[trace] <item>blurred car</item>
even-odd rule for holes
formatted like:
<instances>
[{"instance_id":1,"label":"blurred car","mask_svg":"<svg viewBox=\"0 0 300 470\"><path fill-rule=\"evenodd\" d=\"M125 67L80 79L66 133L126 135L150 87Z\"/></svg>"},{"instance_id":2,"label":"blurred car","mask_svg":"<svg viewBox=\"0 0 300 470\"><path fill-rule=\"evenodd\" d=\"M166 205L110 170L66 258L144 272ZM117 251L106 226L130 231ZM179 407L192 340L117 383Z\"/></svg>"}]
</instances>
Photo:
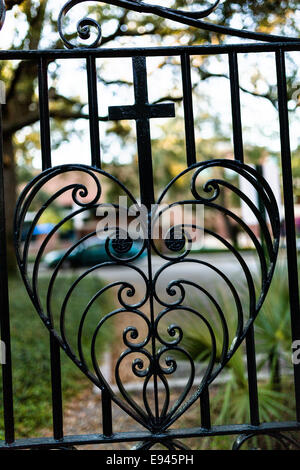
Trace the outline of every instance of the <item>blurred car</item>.
<instances>
[{"instance_id":1,"label":"blurred car","mask_svg":"<svg viewBox=\"0 0 300 470\"><path fill-rule=\"evenodd\" d=\"M109 261L114 261L112 257L108 253L106 247L106 239L100 239L96 237L91 238L82 243L71 252L63 263L63 267L87 267ZM142 240L131 240L127 246L122 239L120 248L115 243L115 239L110 242L110 251L116 258L125 260L138 255L142 248L143 244ZM43 260L47 267L54 268L61 261L67 250L55 250L48 253L44 256ZM140 259L147 255L145 249L137 259Z\"/></svg>"}]
</instances>

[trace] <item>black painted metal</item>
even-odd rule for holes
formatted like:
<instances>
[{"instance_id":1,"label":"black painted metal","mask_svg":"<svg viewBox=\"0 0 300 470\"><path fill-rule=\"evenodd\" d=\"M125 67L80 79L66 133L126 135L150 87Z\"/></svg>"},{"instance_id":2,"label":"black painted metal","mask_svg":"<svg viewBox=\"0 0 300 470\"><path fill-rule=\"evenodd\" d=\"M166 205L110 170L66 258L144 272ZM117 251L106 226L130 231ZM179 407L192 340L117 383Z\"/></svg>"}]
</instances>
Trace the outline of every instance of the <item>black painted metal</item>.
<instances>
[{"instance_id":1,"label":"black painted metal","mask_svg":"<svg viewBox=\"0 0 300 470\"><path fill-rule=\"evenodd\" d=\"M88 84L89 104L90 126L90 138L91 144L92 162L92 166L97 168L101 168L100 136L99 131L99 118L98 103L97 82L96 61L94 57L88 56L87 61L87 70Z\"/></svg>"},{"instance_id":2,"label":"black painted metal","mask_svg":"<svg viewBox=\"0 0 300 470\"><path fill-rule=\"evenodd\" d=\"M106 3L141 13L149 13L187 25L217 33L249 39L271 42L276 42L282 40L282 37L263 33L253 32L226 27L212 23L205 22L200 19L209 16L216 8L220 2L219 0L213 3L211 7L204 10L195 12L176 10L159 6L147 4L143 1L127 0L108 0ZM80 38L84 40L89 39L91 26L97 30L97 37L89 47L96 47L100 45L101 41L101 25L91 18L85 18L77 23L77 33ZM63 32L63 19L72 8L78 4L83 3L88 0L69 0L63 7L59 15L58 24L60 35L66 47L70 48L79 47L67 40ZM285 37L284 42L296 42L298 38ZM96 2L100 2L100 0L93 0Z\"/></svg>"},{"instance_id":3,"label":"black painted metal","mask_svg":"<svg viewBox=\"0 0 300 470\"><path fill-rule=\"evenodd\" d=\"M142 12L150 13L210 31L265 41L272 44L258 44L122 49L96 49L101 41L101 25L89 18L84 18L77 25L78 36L83 40L89 40L91 28L96 28L97 39L85 49L77 48L65 38L62 27L63 17L76 5L86 0L71 0L63 7L58 20L60 36L70 51L0 51L1 60L32 60L36 62L39 88L42 172L27 185L17 203L15 219L15 242L17 261L29 296L38 314L50 333L50 347L53 417L53 438L14 440L13 398L5 240L3 176L0 172L1 336L7 346L7 362L3 367L5 439L0 448L72 448L76 445L127 442L138 442L137 450L149 450L158 442L169 450L187 449L178 439L223 435L238 435L232 448L237 449L254 436L264 434L273 438L285 448L296 443L282 432L300 431L300 366L295 366L296 422L260 423L255 349L254 322L266 298L276 265L280 234L280 223L277 205L271 189L260 173L244 163L238 67L238 53L273 52L276 56L285 208L287 227L287 247L293 340L300 339L299 295L290 149L284 51L300 49L300 42L294 39L236 30L200 21L217 7L219 0L202 12L177 11L130 0L111 0L107 3ZM109 120L131 119L136 121L136 128L141 202L146 205L145 239L138 255L125 258L133 242L128 238L121 240L119 227L111 227L112 235L106 239L106 249L111 261L91 267L77 277L62 302L58 325L54 324L51 300L55 284L64 261L77 246L95 235L91 233L74 243L53 271L48 290L46 306L42 305L39 296L40 261L48 243L65 222L88 210L95 210L102 205L102 186L106 179L113 184L137 206L137 201L121 181L101 169L96 58L132 57L135 103L131 106L109 107ZM190 178L190 199L173 202L172 207L188 204L209 207L233 219L251 239L257 251L261 272L261 288L256 293L252 273L238 250L217 233L204 229L205 233L215 237L235 257L247 282L249 305L242 304L239 293L229 278L214 265L191 257L189 235L184 226L172 226L166 244L172 255L161 252L152 236L153 224L159 222L164 210L151 208L152 203L162 204L171 189L183 178ZM86 62L91 150L91 165L68 164L52 167L47 68L49 61L57 59L84 58ZM235 160L220 159L197 163L196 157L190 57L196 54L227 54L229 63ZM150 104L148 98L146 61L148 56L180 56L181 64L185 127L187 168L175 177L157 198L154 193L150 128L149 119L175 116L174 103ZM64 436L60 360L60 348L102 393L102 434L83 436ZM211 422L209 388L244 340L246 344L251 424L216 426ZM125 279L106 285L88 302L78 329L77 348L72 347L65 323L66 312L71 294L81 287L79 282L108 265L125 266L139 276L145 287L144 297L134 303L130 300L135 294L135 286ZM214 272L217 278L226 283L236 306L236 329L234 339L230 342L227 322L216 298L201 285L179 278L171 282L166 289L167 300L161 297L157 288L165 272L176 265L178 271L187 262L206 267ZM97 339L103 325L111 318L120 316L126 311L144 323L146 331L142 340L137 326L128 326L123 333L124 351L117 360L115 374L119 393L115 393L102 375L96 352ZM206 371L199 386L194 389L195 363L181 344L185 329L172 321L172 314L181 312L196 319L207 329L211 339L211 352ZM47 236L36 255L32 271L28 267L28 252L34 229L43 213L61 195L69 191L73 195L74 211L59 222ZM120 306L100 320L91 339L91 368L81 345L85 320L95 301L111 288L118 288L116 299ZM57 190L38 210L24 243L21 242L22 227L31 203L47 182L59 175L83 174L91 180L87 186L77 180ZM186 303L186 290L190 286L214 303L223 331L223 347L218 361L215 333L208 320L199 312ZM200 190L198 180L212 169L230 170L243 177L255 188L260 201L260 210L232 183L211 177ZM239 216L222 205L219 199L222 188L226 188L246 203L255 215L260 227L260 239ZM171 391L168 379L176 371L177 363L172 354L179 352L185 356L190 375L182 393L170 404ZM126 390L120 373L124 360L134 354L139 356L132 361L132 374L143 380L142 407ZM119 433L112 417L112 404L119 406L146 431ZM170 427L195 403L199 404L199 427L195 429L174 429ZM132 262L145 251L147 255L148 270L147 275ZM152 264L153 253L162 258L166 263L154 274ZM152 410L148 397L151 382L153 383L154 405ZM161 334L161 326L169 317L166 337ZM90 202L84 202L92 187L95 194ZM0 17L4 18L5 9L0 1ZM175 230L180 230L181 238L174 240ZM154 302L161 307L157 315L154 310ZM147 306L148 316L142 311ZM159 393L159 383L163 391Z\"/></svg>"},{"instance_id":4,"label":"black painted metal","mask_svg":"<svg viewBox=\"0 0 300 470\"><path fill-rule=\"evenodd\" d=\"M243 141L242 128L240 98L238 63L237 52L233 52L229 54L230 81L231 89L232 114L233 130L234 152L236 160L242 162L244 161Z\"/></svg>"},{"instance_id":5,"label":"black painted metal","mask_svg":"<svg viewBox=\"0 0 300 470\"><path fill-rule=\"evenodd\" d=\"M6 0L0 0L0 29L2 29L5 19L6 14L5 1Z\"/></svg>"},{"instance_id":6,"label":"black painted metal","mask_svg":"<svg viewBox=\"0 0 300 470\"><path fill-rule=\"evenodd\" d=\"M51 147L50 124L49 107L48 84L48 61L44 58L40 58L38 66L39 99L40 113L40 127L41 143L42 165L42 171L52 167L51 156ZM60 349L59 345L51 333L50 336L50 351L51 373L52 399L53 430L54 438L60 440L63 436L63 420L62 397L61 374L61 368Z\"/></svg>"},{"instance_id":7,"label":"black painted metal","mask_svg":"<svg viewBox=\"0 0 300 470\"><path fill-rule=\"evenodd\" d=\"M133 60L133 71L134 85L135 105L131 106L127 106L109 107L109 119L113 120L132 119L136 121L136 129L139 166L140 184L141 201L146 207L150 208L154 201L152 158L150 128L149 119L154 118L171 117L175 116L174 103L150 105L148 101L146 57L135 57Z\"/></svg>"}]
</instances>

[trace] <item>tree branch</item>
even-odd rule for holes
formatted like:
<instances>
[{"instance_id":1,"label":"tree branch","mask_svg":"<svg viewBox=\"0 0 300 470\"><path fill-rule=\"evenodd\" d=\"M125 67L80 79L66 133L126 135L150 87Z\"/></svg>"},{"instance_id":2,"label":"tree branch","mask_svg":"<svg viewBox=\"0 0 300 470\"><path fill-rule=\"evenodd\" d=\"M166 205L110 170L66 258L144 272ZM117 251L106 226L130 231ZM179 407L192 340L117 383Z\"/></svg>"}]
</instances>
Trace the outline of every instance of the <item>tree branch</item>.
<instances>
[{"instance_id":1,"label":"tree branch","mask_svg":"<svg viewBox=\"0 0 300 470\"><path fill-rule=\"evenodd\" d=\"M14 122L4 122L3 127L3 135L11 135L16 132L27 126L31 126L40 120L39 110L36 110L19 119L14 120ZM50 109L49 114L50 118L53 118L59 120L77 120L81 119L88 120L90 119L90 115L88 113L84 113L80 110L87 104L81 104L81 105L78 111L70 110L64 110ZM152 103L155 104L167 101L178 102L182 101L183 97L175 97L168 95L157 100ZM99 116L98 118L99 122L104 122L109 121L108 116ZM59 98L65 98L64 96Z\"/></svg>"}]
</instances>

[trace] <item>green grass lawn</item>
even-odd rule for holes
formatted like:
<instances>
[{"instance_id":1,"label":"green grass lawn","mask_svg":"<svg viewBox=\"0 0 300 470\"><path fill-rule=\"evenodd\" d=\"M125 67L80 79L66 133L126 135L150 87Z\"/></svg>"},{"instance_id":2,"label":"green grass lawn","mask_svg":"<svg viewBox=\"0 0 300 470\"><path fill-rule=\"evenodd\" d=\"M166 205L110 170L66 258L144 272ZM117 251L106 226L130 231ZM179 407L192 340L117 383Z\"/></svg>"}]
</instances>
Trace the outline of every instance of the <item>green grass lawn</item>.
<instances>
[{"instance_id":1,"label":"green grass lawn","mask_svg":"<svg viewBox=\"0 0 300 470\"><path fill-rule=\"evenodd\" d=\"M18 277L10 280L11 329L14 390L14 406L17 438L38 435L40 428L50 428L52 421L49 346L49 334L32 305L22 282ZM94 277L81 281L80 288L76 290L72 296L70 306L70 312L67 316L67 330L70 337L75 339L79 320L88 301L104 284L98 279ZM65 354L61 354L62 359L63 395L64 399L71 398L90 383ZM113 309L110 299L106 297L96 304L94 309L90 312L89 319L85 328L83 346L87 352L92 335L99 318ZM54 316L58 311L67 289L73 278L60 278L55 289L52 304ZM99 339L99 352L103 351L108 343L112 341L113 330L112 325L105 325ZM0 439L4 438L3 427L2 383L0 387ZM40 290L42 300L46 291L49 279L40 278Z\"/></svg>"}]
</instances>

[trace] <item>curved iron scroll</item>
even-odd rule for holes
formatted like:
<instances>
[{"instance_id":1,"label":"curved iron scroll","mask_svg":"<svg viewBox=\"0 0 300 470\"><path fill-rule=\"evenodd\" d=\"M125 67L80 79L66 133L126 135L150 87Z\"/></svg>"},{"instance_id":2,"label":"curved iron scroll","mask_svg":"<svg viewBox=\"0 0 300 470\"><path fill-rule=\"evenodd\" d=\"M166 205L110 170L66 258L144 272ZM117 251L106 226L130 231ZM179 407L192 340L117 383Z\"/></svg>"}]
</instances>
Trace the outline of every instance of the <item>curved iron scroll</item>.
<instances>
[{"instance_id":1,"label":"curved iron scroll","mask_svg":"<svg viewBox=\"0 0 300 470\"><path fill-rule=\"evenodd\" d=\"M15 220L15 244L19 268L31 300L41 319L66 353L81 370L97 387L108 392L114 402L139 423L152 432L164 431L182 415L202 394L222 370L240 346L261 308L268 292L274 271L279 247L280 223L276 201L269 185L253 168L239 162L227 160L214 160L196 164L176 176L163 191L154 209L149 210L147 232L150 238L145 238L138 253L133 256L128 255L132 243L119 243L118 227L110 227L111 233L107 235L105 245L110 261L96 264L78 275L64 298L59 312L52 312L52 299L54 287L64 262L75 249L96 234L92 232L77 241L68 249L53 271L48 287L45 307L40 299L39 279L42 256L47 246L63 224L88 210L95 210L104 205L102 188L106 179L116 186L133 204L137 204L133 196L119 180L104 171L83 165L62 165L44 171L27 185L18 199ZM166 244L171 255L165 253L152 237L153 227L163 214L164 209L160 209L169 192L183 177L190 180L190 199L173 201L170 207L185 204L192 204L204 206L233 219L248 236L257 251L261 273L261 285L257 288L250 268L234 246L219 234L204 228L205 232L214 237L233 255L246 281L249 303L242 302L239 292L226 274L211 263L192 256L187 227L181 226L182 239L173 246L169 239ZM78 329L76 348L72 346L65 325L67 308L72 294L80 289L81 281L101 271L106 266L118 266L134 272L144 286L142 294L137 292L135 285L126 279L113 282L102 287L88 302L83 312ZM97 352L97 340L102 327L112 318L127 318L128 325L124 330L121 340L124 350L115 364L115 378L119 393L115 394L102 373ZM218 301L208 287L191 281L179 277L183 263L190 263L211 270L218 282L223 281L231 294L235 308L231 315L236 317L236 329L232 341L229 334L227 320ZM182 345L185 333L184 328L177 323L178 314L188 321L192 317L206 333L210 343L210 351L200 385L195 388L196 369L193 359L189 353ZM43 214L61 195L70 192L74 205L72 212L54 226L39 248L32 267L28 263L28 255L34 230ZM104 314L95 327L91 342L92 369L82 346L82 340L85 322L93 305L104 293L117 288L116 309ZM215 178L204 179L205 174L219 168L229 170L246 179L256 189L266 213L265 219L250 199L232 183ZM224 187L246 203L256 217L261 230L261 239L256 235L239 216L218 202ZM64 185L48 198L36 213L24 241L24 221L32 203L48 182L58 176L67 174L72 183ZM213 305L222 328L222 352L217 355L215 324L201 311L190 305L186 295L188 288L192 288L197 295L204 295ZM185 358L189 373L184 390L172 401L169 379L176 371L178 354ZM133 376L143 381L141 397L142 405L127 391L121 375L122 367L130 359ZM161 278L171 267L176 268L176 278L166 286L163 297L161 290ZM139 266L132 263L145 252L147 253L148 270L146 274ZM164 260L163 266L153 275L151 258L154 253ZM154 382L155 407L149 400L149 391ZM136 325L136 321L129 323L129 318L139 320L144 326L142 332ZM82 184L80 174L89 179L89 183ZM153 307L154 302L158 307L158 314ZM179 230L175 224L170 230ZM157 392L158 383L162 392ZM54 318L59 318L56 326ZM144 443L145 448L150 444Z\"/></svg>"},{"instance_id":2,"label":"curved iron scroll","mask_svg":"<svg viewBox=\"0 0 300 470\"><path fill-rule=\"evenodd\" d=\"M103 3L116 6L140 13L148 13L154 15L197 28L217 33L243 38L269 42L278 42L282 41L287 42L294 41L298 41L298 38L286 37L256 32L252 32L245 30L240 30L204 21L201 20L208 16L218 7L220 0L213 1L211 6L203 10L198 11L178 10L150 4L140 0L107 0ZM99 46L101 42L101 25L92 18L86 17L77 22L77 33L80 39L85 40L89 40L91 33L91 28L94 28L96 32L96 38L92 44L84 46L90 48L94 48ZM72 43L67 39L63 31L63 19L74 6L84 3L89 0L69 0L61 9L58 19L58 25L59 33L66 47L70 49L80 47ZM101 0L93 0L99 3Z\"/></svg>"}]
</instances>

